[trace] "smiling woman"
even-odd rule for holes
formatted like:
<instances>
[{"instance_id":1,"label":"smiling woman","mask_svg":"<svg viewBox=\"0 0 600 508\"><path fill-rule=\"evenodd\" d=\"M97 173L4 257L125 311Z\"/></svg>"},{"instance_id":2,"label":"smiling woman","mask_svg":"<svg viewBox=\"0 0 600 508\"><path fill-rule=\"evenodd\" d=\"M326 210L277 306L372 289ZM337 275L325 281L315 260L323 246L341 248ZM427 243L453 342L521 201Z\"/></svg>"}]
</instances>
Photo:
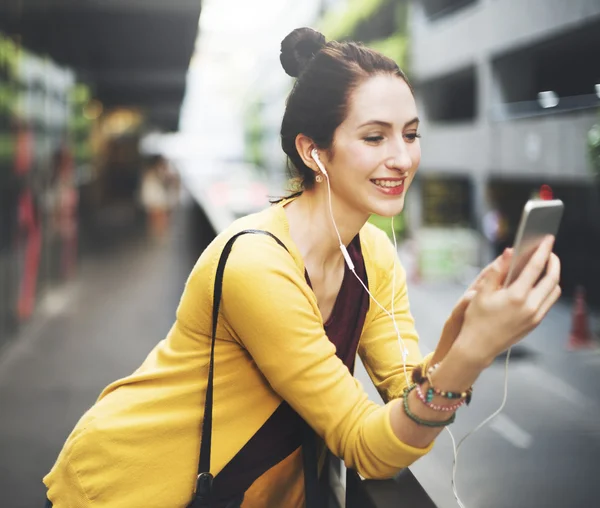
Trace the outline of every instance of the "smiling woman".
<instances>
[{"instance_id":1,"label":"smiling woman","mask_svg":"<svg viewBox=\"0 0 600 508\"><path fill-rule=\"evenodd\" d=\"M366 478L389 478L428 452L441 429L453 422L455 411L471 399L470 386L495 357L538 324L555 300L560 265L554 255L541 282L533 287L551 253L551 242L544 243L512 288L500 290L510 262L510 252L487 267L451 313L432 358L422 358L407 295L405 272L386 234L366 221L373 214L390 217L400 213L420 160L419 123L412 88L394 61L356 43L329 42L312 29L293 30L281 43L281 61L286 73L298 78L288 100L281 128L282 148L290 159L300 191L267 209L235 221L209 245L196 264L184 288L173 327L135 373L108 386L72 432L51 472L43 479L54 507L122 508L143 507L245 508L321 506L319 452L326 448ZM352 375L358 353L386 405L373 404Z\"/></svg>"}]
</instances>

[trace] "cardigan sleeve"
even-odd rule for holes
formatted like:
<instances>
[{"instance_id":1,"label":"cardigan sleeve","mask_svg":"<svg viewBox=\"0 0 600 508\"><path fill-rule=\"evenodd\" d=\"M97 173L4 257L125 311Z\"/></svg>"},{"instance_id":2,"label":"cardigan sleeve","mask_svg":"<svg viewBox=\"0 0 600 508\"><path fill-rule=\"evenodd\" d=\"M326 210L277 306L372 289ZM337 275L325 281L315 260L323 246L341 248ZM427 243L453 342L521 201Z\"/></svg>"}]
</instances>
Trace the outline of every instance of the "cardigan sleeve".
<instances>
[{"instance_id":1,"label":"cardigan sleeve","mask_svg":"<svg viewBox=\"0 0 600 508\"><path fill-rule=\"evenodd\" d=\"M256 234L238 240L226 265L223 284L222 309L223 316L234 336L249 353L275 392L292 406L315 430L325 441L330 450L366 478L388 478L429 451L432 445L423 449L412 447L398 439L391 428L390 413L394 401L382 407L368 400L366 393L335 354L335 347L326 336L315 296L305 280L304 275L291 256L271 239Z\"/></svg>"},{"instance_id":2,"label":"cardigan sleeve","mask_svg":"<svg viewBox=\"0 0 600 508\"><path fill-rule=\"evenodd\" d=\"M392 298L394 303L394 319L375 304L371 305L372 316L368 316L359 343L359 355L370 377L383 400L387 402L401 396L415 366L427 362L431 355L423 359L418 344L419 339L410 310L406 281L406 273L387 237L379 239L377 252L389 261L380 268L374 295L378 302L391 314ZM403 362L403 350L406 351L406 361ZM402 340L398 340L398 332ZM398 331L394 327L394 320Z\"/></svg>"}]
</instances>

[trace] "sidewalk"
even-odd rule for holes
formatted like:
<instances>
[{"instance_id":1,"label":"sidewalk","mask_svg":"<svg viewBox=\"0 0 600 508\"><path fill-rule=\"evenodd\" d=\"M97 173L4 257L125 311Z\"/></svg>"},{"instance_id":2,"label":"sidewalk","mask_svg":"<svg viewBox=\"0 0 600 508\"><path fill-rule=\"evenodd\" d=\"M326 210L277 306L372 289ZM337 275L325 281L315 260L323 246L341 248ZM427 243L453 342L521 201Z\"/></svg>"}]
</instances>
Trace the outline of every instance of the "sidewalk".
<instances>
[{"instance_id":1,"label":"sidewalk","mask_svg":"<svg viewBox=\"0 0 600 508\"><path fill-rule=\"evenodd\" d=\"M1 508L28 508L43 506L45 492L41 479L52 465L66 437L85 410L94 403L101 390L109 383L128 374L136 368L155 344L164 337L174 320L176 307L187 276L198 254L190 245L188 225L180 213L168 242L161 246L136 239L84 263L75 282L47 295L34 320L0 357L0 471Z\"/></svg>"}]
</instances>

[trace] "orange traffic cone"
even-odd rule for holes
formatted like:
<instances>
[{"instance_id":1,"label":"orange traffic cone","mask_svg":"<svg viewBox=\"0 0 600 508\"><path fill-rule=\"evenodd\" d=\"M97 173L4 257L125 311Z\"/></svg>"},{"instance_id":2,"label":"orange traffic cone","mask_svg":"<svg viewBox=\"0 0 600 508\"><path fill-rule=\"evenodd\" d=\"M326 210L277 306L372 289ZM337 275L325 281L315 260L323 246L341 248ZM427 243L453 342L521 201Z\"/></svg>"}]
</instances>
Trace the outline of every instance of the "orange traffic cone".
<instances>
[{"instance_id":1,"label":"orange traffic cone","mask_svg":"<svg viewBox=\"0 0 600 508\"><path fill-rule=\"evenodd\" d=\"M568 345L568 349L573 350L591 348L596 346L593 335L590 329L585 298L585 291L582 286L578 286L575 293L575 297L572 315L572 326Z\"/></svg>"}]
</instances>

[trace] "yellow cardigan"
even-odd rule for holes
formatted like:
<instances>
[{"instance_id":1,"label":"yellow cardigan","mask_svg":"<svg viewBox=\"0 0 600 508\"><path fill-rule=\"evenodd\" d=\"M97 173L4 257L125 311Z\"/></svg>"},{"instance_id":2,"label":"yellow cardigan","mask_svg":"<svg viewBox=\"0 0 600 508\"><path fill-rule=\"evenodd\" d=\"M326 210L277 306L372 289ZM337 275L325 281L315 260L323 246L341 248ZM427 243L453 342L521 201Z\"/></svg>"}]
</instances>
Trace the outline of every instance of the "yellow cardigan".
<instances>
[{"instance_id":1,"label":"yellow cardigan","mask_svg":"<svg viewBox=\"0 0 600 508\"><path fill-rule=\"evenodd\" d=\"M432 449L416 449L398 440L390 427L390 411L405 386L400 346L390 318L377 306L371 303L359 343L359 353L374 384L388 403L384 407L368 400L365 391L339 359L325 333L315 295L305 280L303 260L290 235L283 203L236 221L213 241L201 255L187 281L172 328L134 373L107 386L94 406L85 413L68 438L51 472L43 479L55 508L184 508L192 497L195 485L210 347L212 296L216 266L224 244L233 234L249 227L270 231L288 247L290 254L265 235L245 235L236 241L226 266L215 354L213 433L211 473L217 475L272 414L284 398L322 437L330 450L366 478L388 478ZM408 373L422 360L407 297L405 273L386 234L368 223L361 231L360 236L370 290L381 304L391 309L392 271L396 262L396 287L395 314L400 333L409 351L407 362ZM277 480L270 471L250 489L244 506L303 506L301 463L297 452L283 463Z\"/></svg>"}]
</instances>

